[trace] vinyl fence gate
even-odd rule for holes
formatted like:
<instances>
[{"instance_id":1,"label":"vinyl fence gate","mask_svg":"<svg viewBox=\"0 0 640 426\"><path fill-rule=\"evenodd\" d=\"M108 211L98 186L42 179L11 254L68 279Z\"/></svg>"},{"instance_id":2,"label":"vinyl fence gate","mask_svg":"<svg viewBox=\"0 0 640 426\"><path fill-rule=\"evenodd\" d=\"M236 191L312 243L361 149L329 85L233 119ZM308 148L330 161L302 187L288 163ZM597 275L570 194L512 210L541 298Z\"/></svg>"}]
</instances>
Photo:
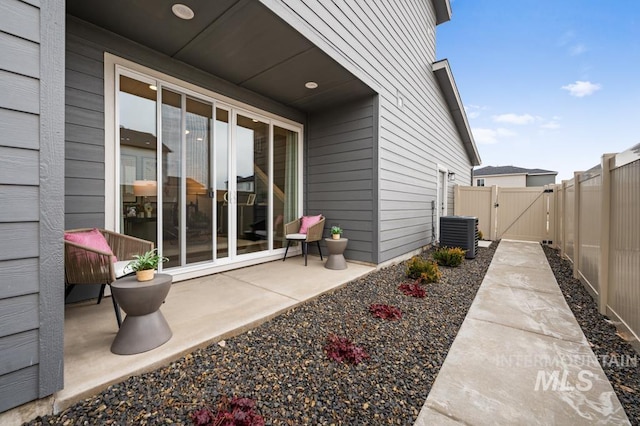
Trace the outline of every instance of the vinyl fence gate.
<instances>
[{"instance_id":1,"label":"vinyl fence gate","mask_svg":"<svg viewBox=\"0 0 640 426\"><path fill-rule=\"evenodd\" d=\"M553 186L505 188L495 186L489 187L470 187L457 185L455 189L454 210L454 215L471 216L478 217L478 226L485 239L497 240L502 238L529 241L534 241L551 244L554 231L555 221L549 219L554 217L556 205Z\"/></svg>"}]
</instances>

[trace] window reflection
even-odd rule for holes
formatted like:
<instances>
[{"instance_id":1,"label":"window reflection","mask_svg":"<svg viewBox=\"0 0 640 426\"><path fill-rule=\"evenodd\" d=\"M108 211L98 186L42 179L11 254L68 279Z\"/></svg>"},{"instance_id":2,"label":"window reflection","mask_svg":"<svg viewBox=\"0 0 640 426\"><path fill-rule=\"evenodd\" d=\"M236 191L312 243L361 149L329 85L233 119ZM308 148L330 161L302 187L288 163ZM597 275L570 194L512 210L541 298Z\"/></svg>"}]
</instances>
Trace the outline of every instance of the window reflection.
<instances>
[{"instance_id":1,"label":"window reflection","mask_svg":"<svg viewBox=\"0 0 640 426\"><path fill-rule=\"evenodd\" d=\"M258 120L238 115L236 132L237 156L236 168L237 196L237 254L268 250L268 240L266 233L268 229L269 193L269 170L268 166L269 158L269 125Z\"/></svg>"},{"instance_id":2,"label":"window reflection","mask_svg":"<svg viewBox=\"0 0 640 426\"><path fill-rule=\"evenodd\" d=\"M150 89L149 84L121 75L119 80L120 90L118 98L119 111L120 171L120 228L123 233L154 242L157 246L157 181L156 151L157 147L156 128L156 91Z\"/></svg>"}]
</instances>

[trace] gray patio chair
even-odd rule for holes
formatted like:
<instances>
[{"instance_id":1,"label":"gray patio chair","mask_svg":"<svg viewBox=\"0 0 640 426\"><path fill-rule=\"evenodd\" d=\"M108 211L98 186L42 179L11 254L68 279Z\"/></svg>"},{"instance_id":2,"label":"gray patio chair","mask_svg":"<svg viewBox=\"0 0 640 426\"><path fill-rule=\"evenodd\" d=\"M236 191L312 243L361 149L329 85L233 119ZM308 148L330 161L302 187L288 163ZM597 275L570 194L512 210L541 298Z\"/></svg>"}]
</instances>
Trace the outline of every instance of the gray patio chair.
<instances>
[{"instance_id":1,"label":"gray patio chair","mask_svg":"<svg viewBox=\"0 0 640 426\"><path fill-rule=\"evenodd\" d=\"M286 224L284 228L285 236L287 244L283 261L286 260L288 250L291 243L296 241L302 243L302 247L305 260L305 266L307 266L308 243L312 242L316 242L320 255L322 261L323 259L319 242L322 238L325 220L325 216L322 216L320 221L309 227L306 233L299 233L302 217Z\"/></svg>"}]
</instances>

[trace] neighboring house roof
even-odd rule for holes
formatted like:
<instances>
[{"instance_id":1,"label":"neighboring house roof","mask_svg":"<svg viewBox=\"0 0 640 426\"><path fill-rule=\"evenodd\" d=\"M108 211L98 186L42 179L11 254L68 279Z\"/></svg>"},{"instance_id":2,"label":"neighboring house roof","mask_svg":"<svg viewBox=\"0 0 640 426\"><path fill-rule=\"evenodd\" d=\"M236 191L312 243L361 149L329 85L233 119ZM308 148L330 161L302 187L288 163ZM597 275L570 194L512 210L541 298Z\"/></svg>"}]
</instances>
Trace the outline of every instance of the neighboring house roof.
<instances>
[{"instance_id":1,"label":"neighboring house roof","mask_svg":"<svg viewBox=\"0 0 640 426\"><path fill-rule=\"evenodd\" d=\"M443 93L454 121L470 160L473 166L481 165L481 160L472 134L462 102L449 65L448 60L444 59L433 63L432 68L441 89Z\"/></svg>"},{"instance_id":2,"label":"neighboring house roof","mask_svg":"<svg viewBox=\"0 0 640 426\"><path fill-rule=\"evenodd\" d=\"M432 0L435 9L436 17L436 26L451 19L451 9L450 0Z\"/></svg>"},{"instance_id":3,"label":"neighboring house roof","mask_svg":"<svg viewBox=\"0 0 640 426\"><path fill-rule=\"evenodd\" d=\"M557 171L553 171L535 168L536 169L529 169L520 167L510 166L487 166L473 171L473 176L482 176L505 175L523 174L528 175L556 175L559 173Z\"/></svg>"}]
</instances>

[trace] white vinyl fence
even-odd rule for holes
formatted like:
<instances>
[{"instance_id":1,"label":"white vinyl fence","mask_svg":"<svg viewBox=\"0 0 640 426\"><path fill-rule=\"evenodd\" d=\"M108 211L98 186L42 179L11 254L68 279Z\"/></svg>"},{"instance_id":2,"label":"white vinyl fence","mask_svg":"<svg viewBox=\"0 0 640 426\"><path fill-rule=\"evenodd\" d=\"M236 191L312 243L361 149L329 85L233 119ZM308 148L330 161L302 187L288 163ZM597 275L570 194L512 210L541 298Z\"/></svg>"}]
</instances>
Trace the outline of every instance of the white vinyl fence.
<instances>
[{"instance_id":1,"label":"white vinyl fence","mask_svg":"<svg viewBox=\"0 0 640 426\"><path fill-rule=\"evenodd\" d=\"M599 305L600 312L611 318L639 351L640 321L640 144L622 153L603 155L599 165L585 172L576 172L573 179L542 188L487 188L455 187L455 214L479 217L479 228L485 236L492 239L507 238L539 241L560 249L562 255L573 262L574 276L580 279Z\"/></svg>"}]
</instances>

